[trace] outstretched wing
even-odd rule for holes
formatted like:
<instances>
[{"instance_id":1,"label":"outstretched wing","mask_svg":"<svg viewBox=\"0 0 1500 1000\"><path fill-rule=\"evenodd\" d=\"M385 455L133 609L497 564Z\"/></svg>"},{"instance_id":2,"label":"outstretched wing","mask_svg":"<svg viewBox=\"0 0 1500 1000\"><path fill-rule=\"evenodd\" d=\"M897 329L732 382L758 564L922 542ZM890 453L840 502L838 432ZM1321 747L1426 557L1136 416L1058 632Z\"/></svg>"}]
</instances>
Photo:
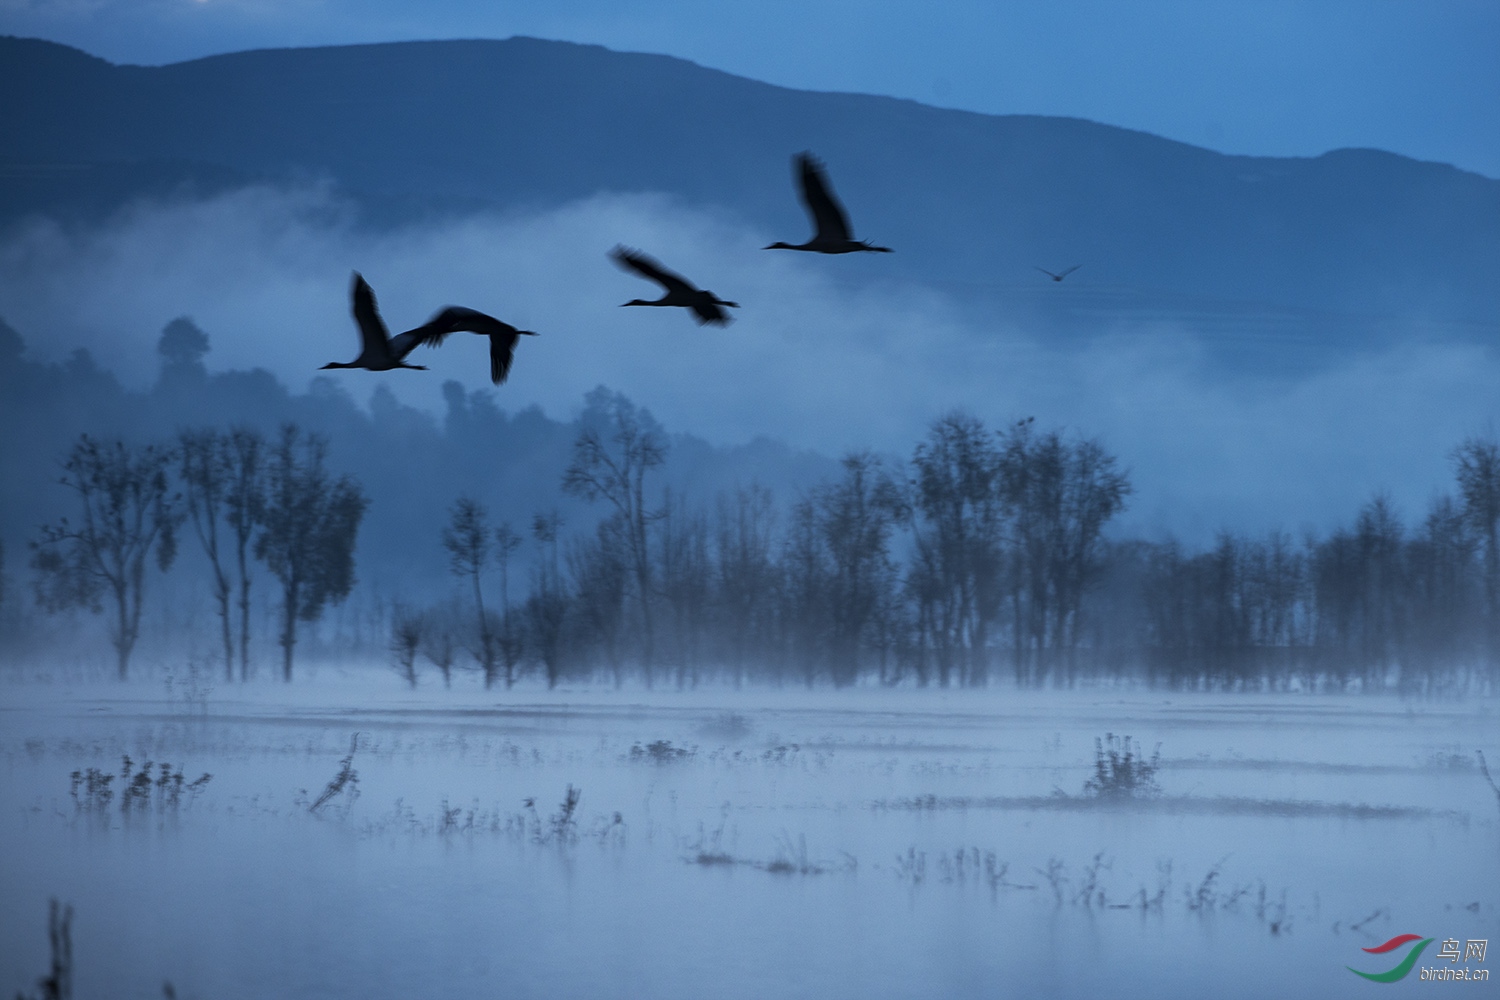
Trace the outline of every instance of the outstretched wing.
<instances>
[{"instance_id":1,"label":"outstretched wing","mask_svg":"<svg viewBox=\"0 0 1500 1000\"><path fill-rule=\"evenodd\" d=\"M1046 269L1034 265L1034 267L1042 273L1055 280L1060 280L1060 276Z\"/></svg>"},{"instance_id":2,"label":"outstretched wing","mask_svg":"<svg viewBox=\"0 0 1500 1000\"><path fill-rule=\"evenodd\" d=\"M361 357L374 358L387 356L389 349L389 332L379 313L373 290L358 272L354 272L352 291L352 311L360 331L362 342Z\"/></svg>"},{"instance_id":3,"label":"outstretched wing","mask_svg":"<svg viewBox=\"0 0 1500 1000\"><path fill-rule=\"evenodd\" d=\"M822 164L809 153L801 153L796 158L799 174L802 200L813 221L816 231L814 239L819 242L843 242L852 239L848 216L833 194Z\"/></svg>"},{"instance_id":4,"label":"outstretched wing","mask_svg":"<svg viewBox=\"0 0 1500 1000\"><path fill-rule=\"evenodd\" d=\"M509 334L493 334L489 335L490 349L491 379L493 384L500 385L506 381L514 360L514 351L519 338L519 333L513 329Z\"/></svg>"},{"instance_id":5,"label":"outstretched wing","mask_svg":"<svg viewBox=\"0 0 1500 1000\"><path fill-rule=\"evenodd\" d=\"M707 324L722 326L727 325L732 317L717 303L706 296L692 303L691 309L700 325Z\"/></svg>"},{"instance_id":6,"label":"outstretched wing","mask_svg":"<svg viewBox=\"0 0 1500 1000\"><path fill-rule=\"evenodd\" d=\"M1079 264L1066 268L1059 276L1060 278L1064 278L1078 269L1083 265Z\"/></svg>"},{"instance_id":7,"label":"outstretched wing","mask_svg":"<svg viewBox=\"0 0 1500 1000\"><path fill-rule=\"evenodd\" d=\"M610 253L611 258L621 267L630 270L659 284L669 293L677 293L690 295L698 291L692 284L680 276L664 268L660 263L640 251L618 245Z\"/></svg>"}]
</instances>

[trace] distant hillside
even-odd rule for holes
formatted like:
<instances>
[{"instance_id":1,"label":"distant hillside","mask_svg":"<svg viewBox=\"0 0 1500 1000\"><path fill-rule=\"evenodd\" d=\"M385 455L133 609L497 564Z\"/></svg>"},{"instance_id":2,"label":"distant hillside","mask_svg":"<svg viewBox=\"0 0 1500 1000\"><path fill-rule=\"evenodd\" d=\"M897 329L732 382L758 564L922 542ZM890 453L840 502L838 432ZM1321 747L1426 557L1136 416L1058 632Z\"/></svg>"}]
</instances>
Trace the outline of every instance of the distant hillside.
<instances>
[{"instance_id":1,"label":"distant hillside","mask_svg":"<svg viewBox=\"0 0 1500 1000\"><path fill-rule=\"evenodd\" d=\"M663 191L697 204L725 207L776 238L800 239L806 225L792 191L788 157L809 148L827 160L860 234L897 248L882 274L982 291L1042 279L1030 267L1085 263L1078 277L1105 298L1071 305L1077 322L1118 309L1282 310L1300 314L1299 329L1322 329L1319 313L1384 317L1416 316L1472 324L1487 338L1500 320L1500 181L1378 151L1341 150L1308 160L1227 156L1137 132L1079 120L966 113L881 97L788 90L666 57L524 38L244 52L162 67L117 66L54 43L3 37L0 43L0 221L36 211L88 214L141 191L213 190L254 179L330 177L343 189L393 212L471 205L548 205L602 191ZM1021 305L1051 289L1027 286ZM841 273L870 274L867 261Z\"/></svg>"}]
</instances>

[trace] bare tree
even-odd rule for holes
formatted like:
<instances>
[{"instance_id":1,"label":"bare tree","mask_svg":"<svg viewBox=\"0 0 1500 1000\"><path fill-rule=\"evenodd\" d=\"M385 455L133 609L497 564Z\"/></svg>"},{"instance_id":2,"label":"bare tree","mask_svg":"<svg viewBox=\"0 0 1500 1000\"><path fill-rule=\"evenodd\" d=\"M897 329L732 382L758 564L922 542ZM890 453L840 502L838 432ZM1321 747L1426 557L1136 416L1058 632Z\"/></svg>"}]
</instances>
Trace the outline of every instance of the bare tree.
<instances>
[{"instance_id":1,"label":"bare tree","mask_svg":"<svg viewBox=\"0 0 1500 1000\"><path fill-rule=\"evenodd\" d=\"M1127 474L1117 468L1116 461L1093 439L1068 443L1057 431L1036 435L1030 419L1015 425L1002 435L999 473L1001 490L1011 516L1011 571L1015 575L1011 595L1015 616L1017 681L1039 683L1046 664L1036 662L1056 651L1066 651L1070 681L1075 665L1074 653L1082 632L1080 618L1084 595L1102 572L1102 529L1123 507L1132 489Z\"/></svg>"},{"instance_id":2,"label":"bare tree","mask_svg":"<svg viewBox=\"0 0 1500 1000\"><path fill-rule=\"evenodd\" d=\"M960 683L978 685L986 681L988 638L1002 607L1004 507L1000 486L1000 454L990 434L978 419L960 411L945 415L932 425L927 441L917 447L913 460L915 509L921 514L923 529L917 533L920 567L929 576L922 591L932 603L929 628L937 644L939 679L945 687L956 654L960 654Z\"/></svg>"},{"instance_id":3,"label":"bare tree","mask_svg":"<svg viewBox=\"0 0 1500 1000\"><path fill-rule=\"evenodd\" d=\"M523 644L509 595L508 583L510 558L521 543L521 538L511 527L509 523L503 523L495 529L495 558L499 565L501 582L501 607L499 639L498 643L505 673L505 684L508 691L515 681L515 669L522 655Z\"/></svg>"},{"instance_id":4,"label":"bare tree","mask_svg":"<svg viewBox=\"0 0 1500 1000\"><path fill-rule=\"evenodd\" d=\"M629 572L625 555L624 530L617 515L600 521L593 539L574 540L570 545L567 557L578 629L582 637L597 644L601 649L617 689L623 686L624 666L621 644L624 604Z\"/></svg>"},{"instance_id":5,"label":"bare tree","mask_svg":"<svg viewBox=\"0 0 1500 1000\"><path fill-rule=\"evenodd\" d=\"M1492 670L1500 669L1500 444L1491 437L1472 437L1465 440L1453 453L1465 520L1482 544L1489 648Z\"/></svg>"},{"instance_id":6,"label":"bare tree","mask_svg":"<svg viewBox=\"0 0 1500 1000\"><path fill-rule=\"evenodd\" d=\"M415 689L417 682L415 659L422 642L424 629L424 615L401 603L392 605L391 646L392 652L395 657L398 672L411 688Z\"/></svg>"},{"instance_id":7,"label":"bare tree","mask_svg":"<svg viewBox=\"0 0 1500 1000\"><path fill-rule=\"evenodd\" d=\"M569 608L569 601L561 581L558 562L558 541L562 519L555 510L547 514L537 514L533 523L533 535L539 550L539 557L533 567L531 592L528 598L526 608L532 646L542 663L550 690L560 680L563 632Z\"/></svg>"},{"instance_id":8,"label":"bare tree","mask_svg":"<svg viewBox=\"0 0 1500 1000\"><path fill-rule=\"evenodd\" d=\"M175 497L168 495L167 470L172 453L149 446L136 450L119 441L104 445L83 434L65 463L61 483L75 492L80 518L76 525L65 518L42 527L32 545L38 600L49 612L76 606L101 611L100 595L108 593L116 610L110 636L117 653L119 679L126 680L130 655L139 636L146 559L154 548L158 566L164 573L176 557L175 530L181 519Z\"/></svg>"},{"instance_id":9,"label":"bare tree","mask_svg":"<svg viewBox=\"0 0 1500 1000\"><path fill-rule=\"evenodd\" d=\"M451 605L439 605L427 610L422 616L422 629L418 649L426 659L436 667L443 678L445 688L451 687L452 670L455 659L457 625Z\"/></svg>"},{"instance_id":10,"label":"bare tree","mask_svg":"<svg viewBox=\"0 0 1500 1000\"><path fill-rule=\"evenodd\" d=\"M827 658L829 582L833 572L821 537L818 508L812 498L803 498L794 505L784 543L781 565L783 579L779 615L784 647L793 666L799 670L807 687L814 687L820 665Z\"/></svg>"},{"instance_id":11,"label":"bare tree","mask_svg":"<svg viewBox=\"0 0 1500 1000\"><path fill-rule=\"evenodd\" d=\"M716 544L717 593L724 624L727 630L728 658L736 687L740 686L745 676L747 655L753 650L765 651L772 617L777 573L772 550L775 515L772 493L761 485L737 488L733 495L719 494L717 506Z\"/></svg>"},{"instance_id":12,"label":"bare tree","mask_svg":"<svg viewBox=\"0 0 1500 1000\"><path fill-rule=\"evenodd\" d=\"M239 643L241 680L248 680L250 671L249 648L249 629L251 580L250 571L251 540L263 516L265 503L264 456L266 448L264 439L258 431L243 426L230 429L225 442L223 455L226 465L225 516L232 533L238 576L240 624Z\"/></svg>"},{"instance_id":13,"label":"bare tree","mask_svg":"<svg viewBox=\"0 0 1500 1000\"><path fill-rule=\"evenodd\" d=\"M218 431L209 429L179 432L177 455L179 473L184 485L185 506L196 535L208 559L212 577L212 591L220 619L227 681L234 680L234 648L231 625L232 585L220 554L219 537L220 522L226 512L226 496L231 484L232 467L228 443Z\"/></svg>"},{"instance_id":14,"label":"bare tree","mask_svg":"<svg viewBox=\"0 0 1500 1000\"><path fill-rule=\"evenodd\" d=\"M667 491L662 510L662 529L658 532L659 544L660 590L671 616L673 652L677 667L677 687L696 686L700 675L701 640L711 595L712 570L708 553L708 526L702 513L686 510L682 501Z\"/></svg>"},{"instance_id":15,"label":"bare tree","mask_svg":"<svg viewBox=\"0 0 1500 1000\"><path fill-rule=\"evenodd\" d=\"M497 672L495 637L490 630L490 617L485 607L482 594L481 577L490 557L494 541L485 508L470 497L461 497L451 507L449 524L443 529L442 542L450 557L449 571L459 578L467 578L472 587L475 603L477 647L472 651L483 672L485 688L492 688Z\"/></svg>"},{"instance_id":16,"label":"bare tree","mask_svg":"<svg viewBox=\"0 0 1500 1000\"><path fill-rule=\"evenodd\" d=\"M347 475L333 480L325 468L326 442L318 435L304 434L294 425L285 425L267 464L263 529L255 544L255 553L282 585L281 645L283 650L283 678L290 683L298 621L317 622L328 603L344 600L354 583L353 548L367 501L359 485Z\"/></svg>"},{"instance_id":17,"label":"bare tree","mask_svg":"<svg viewBox=\"0 0 1500 1000\"><path fill-rule=\"evenodd\" d=\"M603 411L609 425L609 445L596 427L586 426L575 439L573 458L563 478L563 491L591 502L606 500L620 518L625 533L626 549L633 573L642 629L642 667L648 689L654 682L655 637L653 615L652 561L649 542L650 527L659 515L646 509L644 493L645 475L665 461L667 445L652 419L622 395L609 395L601 389L589 395L590 406Z\"/></svg>"},{"instance_id":18,"label":"bare tree","mask_svg":"<svg viewBox=\"0 0 1500 1000\"><path fill-rule=\"evenodd\" d=\"M843 458L844 476L838 482L821 487L813 496L819 535L827 553L830 572L827 578L831 673L836 686L848 686L857 680L860 645L884 600L881 588L893 585L889 556L889 537L905 510L905 501L899 489L874 456L859 451Z\"/></svg>"}]
</instances>

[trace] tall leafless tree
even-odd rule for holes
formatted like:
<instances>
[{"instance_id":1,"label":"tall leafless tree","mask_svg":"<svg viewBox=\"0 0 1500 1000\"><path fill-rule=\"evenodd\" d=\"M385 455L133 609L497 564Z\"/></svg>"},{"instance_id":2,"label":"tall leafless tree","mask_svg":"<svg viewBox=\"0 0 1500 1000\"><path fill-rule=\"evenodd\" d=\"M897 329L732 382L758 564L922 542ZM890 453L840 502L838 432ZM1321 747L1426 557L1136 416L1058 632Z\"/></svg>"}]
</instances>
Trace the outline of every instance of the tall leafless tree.
<instances>
[{"instance_id":1,"label":"tall leafless tree","mask_svg":"<svg viewBox=\"0 0 1500 1000\"><path fill-rule=\"evenodd\" d=\"M471 586L475 603L476 643L472 651L482 670L486 689L492 687L497 675L497 643L490 627L491 617L484 604L481 581L493 550L494 540L485 508L472 498L462 496L451 506L449 523L442 531L442 542L449 555L449 569L453 575L467 581Z\"/></svg>"},{"instance_id":2,"label":"tall leafless tree","mask_svg":"<svg viewBox=\"0 0 1500 1000\"><path fill-rule=\"evenodd\" d=\"M1483 557L1489 652L1492 672L1500 676L1500 444L1491 437L1469 437L1453 453L1464 518L1482 544Z\"/></svg>"},{"instance_id":3,"label":"tall leafless tree","mask_svg":"<svg viewBox=\"0 0 1500 1000\"><path fill-rule=\"evenodd\" d=\"M223 499L227 524L231 529L238 575L239 643L241 679L247 681L250 674L249 646L251 577L250 572L251 541L263 516L265 500L264 462L266 443L259 431L246 427L235 427L228 432L223 452L226 465L226 486Z\"/></svg>"},{"instance_id":4,"label":"tall leafless tree","mask_svg":"<svg viewBox=\"0 0 1500 1000\"><path fill-rule=\"evenodd\" d=\"M334 479L325 468L327 445L322 437L304 433L294 425L285 425L266 465L266 485L261 532L255 543L255 553L282 585L280 644L283 651L283 679L290 683L298 622L317 622L329 602L336 603L347 597L355 581L353 552L358 529L368 502L359 486L349 475Z\"/></svg>"},{"instance_id":5,"label":"tall leafless tree","mask_svg":"<svg viewBox=\"0 0 1500 1000\"><path fill-rule=\"evenodd\" d=\"M538 557L533 565L531 591L526 604L526 610L532 648L542 664L549 688L554 689L561 675L563 639L570 603L561 581L558 552L561 518L555 510L547 514L537 514L533 521L533 536L538 548Z\"/></svg>"},{"instance_id":6,"label":"tall leafless tree","mask_svg":"<svg viewBox=\"0 0 1500 1000\"><path fill-rule=\"evenodd\" d=\"M563 491L591 502L605 500L622 521L642 630L642 669L648 689L654 683L655 641L651 545L651 528L659 514L646 508L645 483L648 473L665 461L668 445L651 418L622 395L597 390L589 396L590 407L601 410L607 425L608 443L598 427L584 426L574 443L573 458L563 477Z\"/></svg>"},{"instance_id":7,"label":"tall leafless tree","mask_svg":"<svg viewBox=\"0 0 1500 1000\"><path fill-rule=\"evenodd\" d=\"M746 674L747 658L753 652L767 652L777 577L774 553L775 508L771 491L759 485L738 488L732 494L720 494L717 500L716 547L716 585L730 669L737 687L742 684Z\"/></svg>"},{"instance_id":8,"label":"tall leafless tree","mask_svg":"<svg viewBox=\"0 0 1500 1000\"><path fill-rule=\"evenodd\" d=\"M167 471L172 453L150 446L135 449L121 442L101 443L83 434L66 460L61 483L75 493L79 518L76 524L67 518L42 526L32 544L38 601L50 611L79 606L102 611L100 596L107 593L116 611L110 637L117 654L118 678L127 679L129 658L139 637L146 561L154 549L158 566L164 573L176 558L175 530L182 520L177 498L169 494Z\"/></svg>"},{"instance_id":9,"label":"tall leafless tree","mask_svg":"<svg viewBox=\"0 0 1500 1000\"><path fill-rule=\"evenodd\" d=\"M226 681L234 680L234 647L231 623L232 586L220 549L220 524L226 512L226 495L231 486L232 464L227 440L214 428L181 431L178 436L177 459L179 475L184 485L185 505L189 520L208 560L212 578L212 592L220 620Z\"/></svg>"},{"instance_id":10,"label":"tall leafless tree","mask_svg":"<svg viewBox=\"0 0 1500 1000\"><path fill-rule=\"evenodd\" d=\"M929 632L934 640L940 683L946 686L950 669L958 665L961 683L980 685L986 681L989 639L1002 609L1005 511L1000 485L1000 454L993 437L976 417L955 411L934 422L924 443L914 453L914 509L920 516L918 569L926 575L919 590L931 604L928 613Z\"/></svg>"},{"instance_id":11,"label":"tall leafless tree","mask_svg":"<svg viewBox=\"0 0 1500 1000\"><path fill-rule=\"evenodd\" d=\"M516 667L521 658L523 646L521 635L509 597L509 570L511 557L521 543L521 538L507 522L500 525L495 529L495 559L500 568L501 596L500 629L498 643L505 674L505 685L508 691L514 684Z\"/></svg>"},{"instance_id":12,"label":"tall leafless tree","mask_svg":"<svg viewBox=\"0 0 1500 1000\"><path fill-rule=\"evenodd\" d=\"M893 583L889 568L889 539L904 510L904 499L895 482L884 470L879 460L869 453L857 452L843 458L844 475L837 482L820 487L813 495L818 531L828 559L829 664L835 686L852 685L858 676L860 645L883 600L881 588Z\"/></svg>"}]
</instances>

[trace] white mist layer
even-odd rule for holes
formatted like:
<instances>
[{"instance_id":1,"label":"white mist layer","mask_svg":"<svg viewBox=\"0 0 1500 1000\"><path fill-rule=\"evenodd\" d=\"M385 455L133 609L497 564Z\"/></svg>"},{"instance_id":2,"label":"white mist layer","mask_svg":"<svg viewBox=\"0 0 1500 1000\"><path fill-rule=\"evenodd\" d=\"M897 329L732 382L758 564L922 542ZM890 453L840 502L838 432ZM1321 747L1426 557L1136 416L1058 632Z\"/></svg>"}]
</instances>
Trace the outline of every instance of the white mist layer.
<instances>
[{"instance_id":1,"label":"white mist layer","mask_svg":"<svg viewBox=\"0 0 1500 1000\"><path fill-rule=\"evenodd\" d=\"M186 313L211 335L211 370L266 368L299 392L323 362L353 359L358 341L348 309L349 272L357 268L370 280L393 332L415 326L445 303L466 304L543 335L520 345L511 383L497 391L500 405L514 410L535 403L557 417L572 413L587 390L606 383L649 409L669 428L732 444L765 435L832 454L863 447L906 456L935 416L959 406L998 426L1022 416L1100 439L1131 470L1137 493L1119 529L1148 534L1170 531L1204 542L1217 530L1324 529L1346 522L1375 491L1386 491L1409 522L1420 518L1430 497L1451 484L1450 452L1465 436L1489 430L1500 363L1492 351L1468 344L1413 340L1299 377L1237 376L1207 362L1198 337L1188 326L1111 332L1088 341L1052 342L1007 324L977 325L949 294L901 282L900 254L879 260L896 281L855 288L829 280L852 261L758 250L773 236L657 196L604 196L533 214L487 214L375 232L359 225L355 210L322 191L255 188L208 200L138 206L101 227L77 231L39 222L13 230L0 244L0 315L23 333L33 357L57 361L81 346L135 387L149 385L159 361L154 346L165 322ZM475 389L488 386L485 344L461 335L411 359L431 372L331 372L361 400L382 383L411 405L441 412L440 383L452 377ZM616 243L639 247L698 284L742 305L728 329L698 328L682 309L619 309L628 298L656 298L656 286L613 268L605 254Z\"/></svg>"}]
</instances>

